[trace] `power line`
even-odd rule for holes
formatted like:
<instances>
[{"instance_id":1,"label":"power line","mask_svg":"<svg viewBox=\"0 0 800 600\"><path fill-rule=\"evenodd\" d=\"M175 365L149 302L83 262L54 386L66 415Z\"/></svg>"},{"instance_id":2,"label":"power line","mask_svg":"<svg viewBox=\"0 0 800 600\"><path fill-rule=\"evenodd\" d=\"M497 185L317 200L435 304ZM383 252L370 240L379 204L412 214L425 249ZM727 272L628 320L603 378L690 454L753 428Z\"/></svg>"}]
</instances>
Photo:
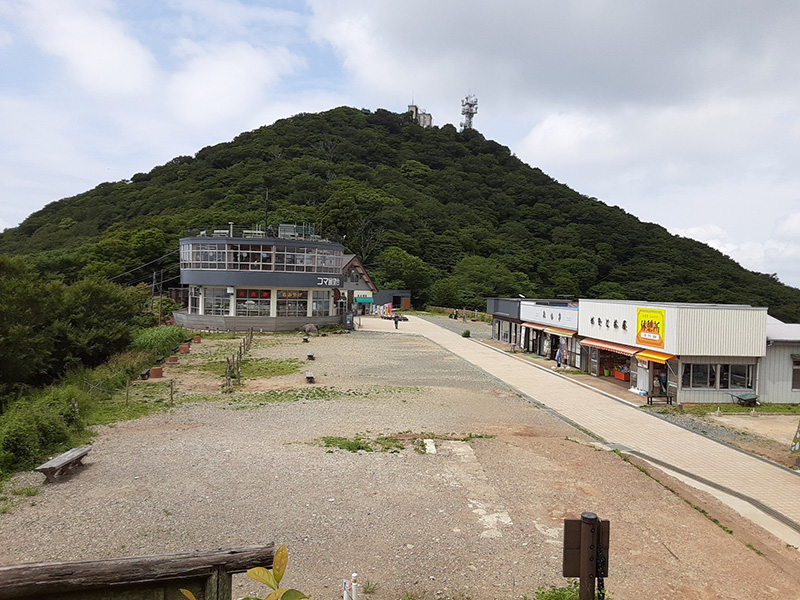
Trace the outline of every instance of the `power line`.
<instances>
[{"instance_id":1,"label":"power line","mask_svg":"<svg viewBox=\"0 0 800 600\"><path fill-rule=\"evenodd\" d=\"M145 267L161 260L171 255L179 252L179 249L176 249L160 257L142 265L133 268L125 272L110 278L109 277L109 281L113 281L113 280L133 272L141 268Z\"/></svg>"}]
</instances>

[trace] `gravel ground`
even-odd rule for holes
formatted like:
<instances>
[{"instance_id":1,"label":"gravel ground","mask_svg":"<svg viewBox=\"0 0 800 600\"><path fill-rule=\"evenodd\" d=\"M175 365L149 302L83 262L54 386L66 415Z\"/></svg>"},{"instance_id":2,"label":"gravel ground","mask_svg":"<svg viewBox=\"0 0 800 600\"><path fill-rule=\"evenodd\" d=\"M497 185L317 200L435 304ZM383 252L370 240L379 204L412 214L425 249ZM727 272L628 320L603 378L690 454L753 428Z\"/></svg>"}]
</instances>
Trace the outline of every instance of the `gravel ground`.
<instances>
[{"instance_id":1,"label":"gravel ground","mask_svg":"<svg viewBox=\"0 0 800 600\"><path fill-rule=\"evenodd\" d=\"M11 485L39 486L39 495L19 501L9 513L0 516L0 564L125 556L285 542L290 550L286 583L322 599L335 599L342 578L357 570L361 580L377 584L374 600L393 600L412 593L416 598L530 598L538 586L561 585L562 521L588 509L611 521L610 587L616 599L800 598L800 563L795 552L705 495L669 479L674 494L614 453L598 450L587 436L532 404L492 378L422 337L365 332L316 338L303 345L297 336L266 336L255 340L252 357L302 359L313 349L316 385L305 385L302 373L247 381L246 389L213 401L179 404L174 410L99 429L87 466L56 484L42 485L39 473L22 474ZM194 346L180 367L167 369L180 394L217 394L219 379L191 367L229 352L231 341L207 341ZM400 452L349 452L320 446L319 437L398 434L402 437L437 436L437 454L416 452L412 438ZM235 577L234 597L265 594L264 588L242 576ZM299 401L269 403L269 390L293 390ZM735 533L726 533L689 504L701 506Z\"/></svg>"}]
</instances>

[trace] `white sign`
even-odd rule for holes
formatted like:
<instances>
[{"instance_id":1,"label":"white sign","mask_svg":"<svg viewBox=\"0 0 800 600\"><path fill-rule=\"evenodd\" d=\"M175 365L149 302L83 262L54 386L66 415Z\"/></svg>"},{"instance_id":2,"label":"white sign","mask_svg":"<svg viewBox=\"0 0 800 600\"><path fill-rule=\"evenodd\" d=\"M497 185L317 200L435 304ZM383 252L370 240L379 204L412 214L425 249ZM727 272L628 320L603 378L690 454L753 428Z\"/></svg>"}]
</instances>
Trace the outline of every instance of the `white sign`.
<instances>
[{"instance_id":1,"label":"white sign","mask_svg":"<svg viewBox=\"0 0 800 600\"><path fill-rule=\"evenodd\" d=\"M341 278L335 277L317 277L317 286L337 287L341 287Z\"/></svg>"},{"instance_id":2,"label":"white sign","mask_svg":"<svg viewBox=\"0 0 800 600\"><path fill-rule=\"evenodd\" d=\"M578 307L558 307L526 302L522 301L520 305L520 319L527 322L535 323L577 331L578 327Z\"/></svg>"}]
</instances>

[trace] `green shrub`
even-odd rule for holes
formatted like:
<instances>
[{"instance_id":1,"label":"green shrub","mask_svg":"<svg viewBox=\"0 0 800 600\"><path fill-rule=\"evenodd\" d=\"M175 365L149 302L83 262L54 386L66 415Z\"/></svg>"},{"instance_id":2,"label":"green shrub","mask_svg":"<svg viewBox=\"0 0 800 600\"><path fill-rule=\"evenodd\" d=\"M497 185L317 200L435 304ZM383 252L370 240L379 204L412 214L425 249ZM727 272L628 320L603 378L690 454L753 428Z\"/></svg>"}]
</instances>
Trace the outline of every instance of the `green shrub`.
<instances>
[{"instance_id":1,"label":"green shrub","mask_svg":"<svg viewBox=\"0 0 800 600\"><path fill-rule=\"evenodd\" d=\"M6 423L0 431L0 450L2 450L0 467L5 471L12 471L24 468L36 460L41 454L40 438L35 422L31 419L21 415Z\"/></svg>"},{"instance_id":2,"label":"green shrub","mask_svg":"<svg viewBox=\"0 0 800 600\"><path fill-rule=\"evenodd\" d=\"M461 336L465 338L469 338L471 334L470 330L468 329L462 332Z\"/></svg>"},{"instance_id":3,"label":"green shrub","mask_svg":"<svg viewBox=\"0 0 800 600\"><path fill-rule=\"evenodd\" d=\"M186 339L187 333L182 327L176 326L161 326L142 330L136 334L130 346L131 350L144 350L150 352L155 356L160 356L169 354L174 347L182 342Z\"/></svg>"}]
</instances>

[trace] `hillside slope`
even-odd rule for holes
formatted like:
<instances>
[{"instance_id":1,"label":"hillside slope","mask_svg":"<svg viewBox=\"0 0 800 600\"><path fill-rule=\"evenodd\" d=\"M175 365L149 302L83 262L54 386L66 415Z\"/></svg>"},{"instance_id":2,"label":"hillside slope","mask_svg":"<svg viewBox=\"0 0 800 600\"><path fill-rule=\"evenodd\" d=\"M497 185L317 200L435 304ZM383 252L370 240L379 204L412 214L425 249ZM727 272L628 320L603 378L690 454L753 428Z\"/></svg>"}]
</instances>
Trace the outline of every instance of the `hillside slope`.
<instances>
[{"instance_id":1,"label":"hillside slope","mask_svg":"<svg viewBox=\"0 0 800 600\"><path fill-rule=\"evenodd\" d=\"M472 130L459 133L452 125L424 130L403 116L382 110L370 113L342 107L320 114L301 114L238 136L232 141L201 149L194 157L179 157L127 181L100 184L86 193L54 202L27 218L19 227L0 233L0 252L28 255L45 277L72 280L93 275L112 277L154 260L146 272L163 269L168 277L177 274L175 254L159 259L177 248L177 239L188 233L225 226L230 220L242 225L264 224L264 189L269 188L269 224L309 221L325 234L340 240L374 269L375 278L384 285L411 287L417 300L478 307L486 295L613 297L655 301L743 303L767 307L779 319L800 322L800 290L783 285L772 276L751 272L702 243L671 235L661 226L642 222L626 212L580 194L519 160L505 147ZM116 280L129 283L143 278L141 269Z\"/></svg>"}]
</instances>

